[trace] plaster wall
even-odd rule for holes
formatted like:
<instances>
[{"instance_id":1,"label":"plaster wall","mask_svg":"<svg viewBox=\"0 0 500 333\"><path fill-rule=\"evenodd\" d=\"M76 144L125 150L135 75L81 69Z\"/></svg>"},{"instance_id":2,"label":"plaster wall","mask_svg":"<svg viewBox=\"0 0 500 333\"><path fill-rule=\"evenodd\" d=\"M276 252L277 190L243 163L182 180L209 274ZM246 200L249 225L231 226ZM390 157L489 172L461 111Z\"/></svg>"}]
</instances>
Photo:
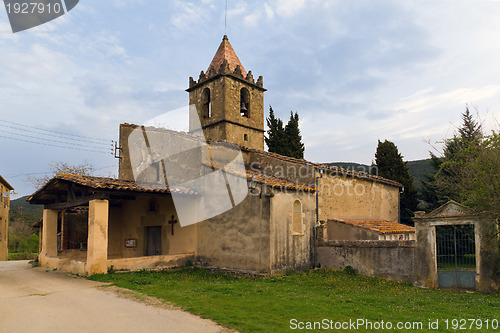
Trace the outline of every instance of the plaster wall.
<instances>
[{"instance_id":1,"label":"plaster wall","mask_svg":"<svg viewBox=\"0 0 500 333\"><path fill-rule=\"evenodd\" d=\"M200 262L207 265L231 269L236 269L263 272L270 272L270 198L264 195L260 198L259 194L247 195L247 198L231 210L197 224L198 232L197 252Z\"/></svg>"},{"instance_id":2,"label":"plaster wall","mask_svg":"<svg viewBox=\"0 0 500 333\"><path fill-rule=\"evenodd\" d=\"M381 183L354 177L338 175L329 175L325 174L319 181L319 212L320 220L328 220L329 218L352 219L385 220L399 222L399 188Z\"/></svg>"},{"instance_id":3,"label":"plaster wall","mask_svg":"<svg viewBox=\"0 0 500 333\"><path fill-rule=\"evenodd\" d=\"M171 196L138 195L136 200L132 200L123 202L121 210L121 217L110 225L110 247L114 254L109 258L130 258L146 256L147 245L146 238L146 227L157 226L161 226L161 236L162 254L166 255L196 253L197 229L196 225L181 227L179 223L174 224L174 235L172 235L172 226L168 222L174 215L174 220L178 220L174 205ZM136 248L127 248L125 245L125 239L137 239ZM151 200L156 208L155 211L150 211Z\"/></svg>"},{"instance_id":4,"label":"plaster wall","mask_svg":"<svg viewBox=\"0 0 500 333\"><path fill-rule=\"evenodd\" d=\"M8 232L9 218L10 198L10 191L0 182L0 261L8 261ZM9 195L7 197L3 197L3 193L8 193Z\"/></svg>"},{"instance_id":5,"label":"plaster wall","mask_svg":"<svg viewBox=\"0 0 500 333\"><path fill-rule=\"evenodd\" d=\"M315 223L315 194L289 191L286 192L274 191L274 197L271 198L271 224L270 233L271 251L270 255L272 271L283 271L311 266L312 238L312 229ZM298 233L293 231L293 205L296 200L300 201L302 210L301 214L302 222L301 228L302 232Z\"/></svg>"},{"instance_id":6,"label":"plaster wall","mask_svg":"<svg viewBox=\"0 0 500 333\"><path fill-rule=\"evenodd\" d=\"M108 230L109 202L106 200L93 200L89 202L89 215L87 261L86 266L87 272L90 274L107 273L108 241Z\"/></svg>"},{"instance_id":7,"label":"plaster wall","mask_svg":"<svg viewBox=\"0 0 500 333\"><path fill-rule=\"evenodd\" d=\"M379 240L379 233L371 230L357 227L347 224L339 222L331 221L327 221L327 226L328 240Z\"/></svg>"}]
</instances>

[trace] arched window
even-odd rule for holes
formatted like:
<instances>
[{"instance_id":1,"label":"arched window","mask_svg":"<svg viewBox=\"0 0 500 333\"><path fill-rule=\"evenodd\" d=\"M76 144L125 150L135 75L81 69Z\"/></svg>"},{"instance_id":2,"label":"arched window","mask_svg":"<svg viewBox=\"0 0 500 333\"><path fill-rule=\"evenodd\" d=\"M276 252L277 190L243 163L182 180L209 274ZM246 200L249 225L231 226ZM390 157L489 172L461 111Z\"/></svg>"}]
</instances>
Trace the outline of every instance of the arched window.
<instances>
[{"instance_id":1,"label":"arched window","mask_svg":"<svg viewBox=\"0 0 500 333\"><path fill-rule=\"evenodd\" d=\"M202 99L201 97L202 107L201 113L203 117L204 118L210 118L211 116L211 99L210 90L209 88L205 88L202 93Z\"/></svg>"},{"instance_id":2,"label":"arched window","mask_svg":"<svg viewBox=\"0 0 500 333\"><path fill-rule=\"evenodd\" d=\"M249 117L250 107L250 94L247 88L242 88L240 92L240 113L242 117Z\"/></svg>"},{"instance_id":3,"label":"arched window","mask_svg":"<svg viewBox=\"0 0 500 333\"><path fill-rule=\"evenodd\" d=\"M292 230L293 234L303 234L303 228L302 209L302 205L300 201L301 200L295 200L293 204L292 213Z\"/></svg>"}]
</instances>

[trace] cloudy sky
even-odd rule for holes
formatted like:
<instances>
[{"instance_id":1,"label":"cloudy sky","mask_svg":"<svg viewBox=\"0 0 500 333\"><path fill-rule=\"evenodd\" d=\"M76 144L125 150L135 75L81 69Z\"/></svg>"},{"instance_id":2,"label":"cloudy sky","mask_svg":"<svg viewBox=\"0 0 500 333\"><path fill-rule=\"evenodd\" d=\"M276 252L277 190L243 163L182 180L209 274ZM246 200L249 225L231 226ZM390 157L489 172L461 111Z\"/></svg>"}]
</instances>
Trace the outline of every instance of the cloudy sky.
<instances>
[{"instance_id":1,"label":"cloudy sky","mask_svg":"<svg viewBox=\"0 0 500 333\"><path fill-rule=\"evenodd\" d=\"M406 160L427 158L431 143L452 135L467 104L479 110L486 127L495 129L500 112L500 1L461 0L355 1L317 0L229 0L227 34L243 65L257 76L264 75L266 114L270 104L280 118L288 118L291 110L299 112L307 159L318 162L341 161L372 162L378 139L394 141ZM111 154L111 140L118 140L118 125L124 122L141 124L160 114L188 105L188 78L207 68L224 34L224 0L181 1L149 0L82 0L71 12L47 24L13 35L4 7L0 11L0 172L17 190L17 196L29 194L34 190L26 179L28 174L36 176L48 172L51 161L63 161L76 164L89 160L102 176L116 175L117 161Z\"/></svg>"}]
</instances>

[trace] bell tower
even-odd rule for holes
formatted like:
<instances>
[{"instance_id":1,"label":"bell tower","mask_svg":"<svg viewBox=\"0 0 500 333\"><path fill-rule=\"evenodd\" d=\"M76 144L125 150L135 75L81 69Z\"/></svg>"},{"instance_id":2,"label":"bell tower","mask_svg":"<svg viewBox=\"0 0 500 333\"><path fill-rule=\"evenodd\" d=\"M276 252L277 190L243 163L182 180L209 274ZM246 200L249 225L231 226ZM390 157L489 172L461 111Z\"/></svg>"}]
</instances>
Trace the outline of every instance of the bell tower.
<instances>
[{"instance_id":1,"label":"bell tower","mask_svg":"<svg viewBox=\"0 0 500 333\"><path fill-rule=\"evenodd\" d=\"M197 82L190 76L189 88L185 91L189 92L190 105L195 105L206 140L232 142L245 147L264 150L264 96L263 79L261 75L256 83L250 70L247 74L225 34L223 39L206 73L202 71ZM190 118L190 132L196 133L195 122Z\"/></svg>"}]
</instances>

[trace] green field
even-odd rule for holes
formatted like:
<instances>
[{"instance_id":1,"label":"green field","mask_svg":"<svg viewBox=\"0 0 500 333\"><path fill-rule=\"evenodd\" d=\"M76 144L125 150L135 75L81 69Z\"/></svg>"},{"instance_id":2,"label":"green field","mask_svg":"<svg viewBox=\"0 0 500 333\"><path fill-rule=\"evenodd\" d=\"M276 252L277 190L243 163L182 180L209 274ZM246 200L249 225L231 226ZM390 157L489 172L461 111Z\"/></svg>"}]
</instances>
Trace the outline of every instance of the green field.
<instances>
[{"instance_id":1,"label":"green field","mask_svg":"<svg viewBox=\"0 0 500 333\"><path fill-rule=\"evenodd\" d=\"M485 330L486 320L490 326L493 320L500 320L500 294L489 295L451 291L419 289L407 284L401 284L353 274L348 272L321 269L308 272L302 272L264 277L236 277L195 268L186 269L153 272L143 271L132 273L117 273L106 275L95 275L89 278L98 281L113 282L115 286L131 289L147 295L156 297L190 312L213 320L223 326L243 332L290 332L290 320L295 319L299 322L312 322L326 319L334 322L345 322L363 319L372 323L389 322L395 326L398 322L406 323L421 322L423 328L416 331L437 331L427 329L429 322L439 320L439 331L457 331L452 329L452 319L482 319L484 328L475 332L500 331L500 327L496 330ZM356 331L367 332L376 331L362 326ZM333 329L328 331L355 331ZM446 318L450 329L446 330ZM394 328L386 331L401 331ZM475 321L473 325L479 325L479 321Z\"/></svg>"}]
</instances>

